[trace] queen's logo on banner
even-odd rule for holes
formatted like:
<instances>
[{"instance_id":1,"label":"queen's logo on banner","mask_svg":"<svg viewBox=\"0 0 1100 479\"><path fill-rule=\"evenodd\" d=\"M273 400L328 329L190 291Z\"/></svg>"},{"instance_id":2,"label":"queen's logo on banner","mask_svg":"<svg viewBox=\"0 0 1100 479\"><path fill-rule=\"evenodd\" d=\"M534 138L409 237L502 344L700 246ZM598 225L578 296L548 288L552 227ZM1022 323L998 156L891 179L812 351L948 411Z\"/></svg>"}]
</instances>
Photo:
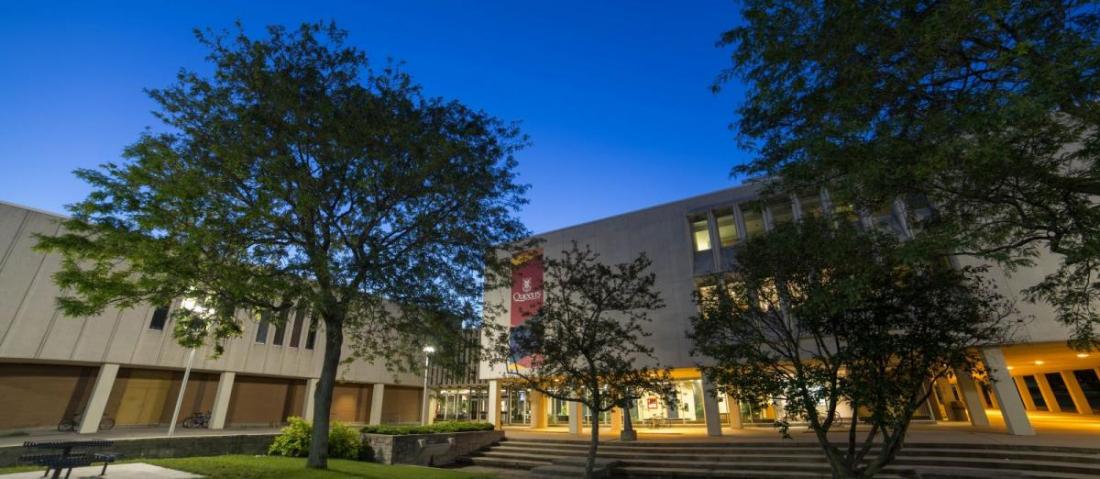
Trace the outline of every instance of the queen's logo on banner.
<instances>
[{"instance_id":1,"label":"queen's logo on banner","mask_svg":"<svg viewBox=\"0 0 1100 479\"><path fill-rule=\"evenodd\" d=\"M513 329L538 312L544 302L543 287L544 268L541 249L533 249L516 254L512 259L510 325ZM530 367L530 358L521 358L516 361L519 365Z\"/></svg>"}]
</instances>

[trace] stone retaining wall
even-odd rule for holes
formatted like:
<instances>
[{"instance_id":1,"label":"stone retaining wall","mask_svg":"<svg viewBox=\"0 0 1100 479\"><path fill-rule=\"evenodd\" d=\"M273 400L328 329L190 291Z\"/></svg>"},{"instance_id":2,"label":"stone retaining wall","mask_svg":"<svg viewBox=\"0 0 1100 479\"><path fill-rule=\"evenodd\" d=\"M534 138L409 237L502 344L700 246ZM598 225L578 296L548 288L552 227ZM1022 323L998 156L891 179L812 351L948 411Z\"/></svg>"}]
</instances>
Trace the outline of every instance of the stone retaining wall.
<instances>
[{"instance_id":1,"label":"stone retaining wall","mask_svg":"<svg viewBox=\"0 0 1100 479\"><path fill-rule=\"evenodd\" d=\"M108 452L120 454L120 459L147 458L184 457L237 454L266 454L268 448L277 434L243 434L224 436L184 436L169 438L126 439L114 440L113 446L94 450L97 452ZM26 449L20 445L0 447L0 467L17 465L18 459L22 455L44 452L37 449ZM74 436L73 440L82 440L93 439Z\"/></svg>"},{"instance_id":2,"label":"stone retaining wall","mask_svg":"<svg viewBox=\"0 0 1100 479\"><path fill-rule=\"evenodd\" d=\"M369 446L373 452L373 461L386 464L409 464L431 466L440 466L453 463L458 458L499 442L504 438L504 430L401 435L362 434L363 446Z\"/></svg>"}]
</instances>

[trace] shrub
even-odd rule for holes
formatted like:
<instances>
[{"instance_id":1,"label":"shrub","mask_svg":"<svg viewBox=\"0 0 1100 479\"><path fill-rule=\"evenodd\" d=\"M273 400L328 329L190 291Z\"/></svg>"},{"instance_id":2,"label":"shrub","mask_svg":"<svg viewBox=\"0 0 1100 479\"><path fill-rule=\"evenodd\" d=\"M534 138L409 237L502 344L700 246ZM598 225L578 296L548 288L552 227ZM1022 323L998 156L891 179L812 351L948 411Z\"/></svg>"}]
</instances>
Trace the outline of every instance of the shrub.
<instances>
[{"instance_id":1,"label":"shrub","mask_svg":"<svg viewBox=\"0 0 1100 479\"><path fill-rule=\"evenodd\" d=\"M281 456L300 457L308 456L311 439L312 424L299 417L290 417L287 424L269 447L268 454ZM331 422L329 436L329 458L358 459L360 455L360 442L359 434L353 429L338 422Z\"/></svg>"},{"instance_id":2,"label":"shrub","mask_svg":"<svg viewBox=\"0 0 1100 479\"><path fill-rule=\"evenodd\" d=\"M490 423L465 421L445 421L427 425L370 425L362 428L360 432L367 433L389 435L397 435L420 434L478 431L486 431L493 430L494 426Z\"/></svg>"}]
</instances>

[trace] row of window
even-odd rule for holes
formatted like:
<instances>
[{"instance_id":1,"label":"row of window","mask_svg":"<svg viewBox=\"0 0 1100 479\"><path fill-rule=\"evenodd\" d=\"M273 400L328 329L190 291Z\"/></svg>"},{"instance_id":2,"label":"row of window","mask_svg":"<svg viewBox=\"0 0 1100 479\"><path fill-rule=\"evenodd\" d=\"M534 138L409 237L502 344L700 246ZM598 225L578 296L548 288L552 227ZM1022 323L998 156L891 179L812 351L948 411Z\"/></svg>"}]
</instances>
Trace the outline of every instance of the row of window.
<instances>
[{"instance_id":1,"label":"row of window","mask_svg":"<svg viewBox=\"0 0 1100 479\"><path fill-rule=\"evenodd\" d=\"M793 221L795 217L794 203L790 201L778 200L766 204L763 209L753 206L759 203L752 202L715 210L710 213L714 218L718 240L722 248L732 247L743 238L752 238L765 232L767 225L765 221L765 214L770 216L770 226ZM690 217L694 250L699 252L710 251L712 246L708 215L701 214ZM802 215L820 216L823 211L823 202L820 195L809 194L798 198L798 206ZM742 226L738 227L735 213L741 214ZM850 208L846 211L837 210L838 214L845 216L851 212Z\"/></svg>"},{"instance_id":2,"label":"row of window","mask_svg":"<svg viewBox=\"0 0 1100 479\"><path fill-rule=\"evenodd\" d=\"M318 319L316 314L309 314L306 307L299 307L294 312L293 321L288 322L290 310L281 311L279 320L276 324L272 344L276 346L282 346L286 340L286 325L291 324L290 332L289 347L299 348L307 314L309 315L309 324L304 347L311 350L315 347ZM255 342L262 344L267 342L272 322L270 310L259 313L259 324L256 331ZM164 330L169 318L170 306L165 305L155 308L148 328L155 330Z\"/></svg>"}]
</instances>

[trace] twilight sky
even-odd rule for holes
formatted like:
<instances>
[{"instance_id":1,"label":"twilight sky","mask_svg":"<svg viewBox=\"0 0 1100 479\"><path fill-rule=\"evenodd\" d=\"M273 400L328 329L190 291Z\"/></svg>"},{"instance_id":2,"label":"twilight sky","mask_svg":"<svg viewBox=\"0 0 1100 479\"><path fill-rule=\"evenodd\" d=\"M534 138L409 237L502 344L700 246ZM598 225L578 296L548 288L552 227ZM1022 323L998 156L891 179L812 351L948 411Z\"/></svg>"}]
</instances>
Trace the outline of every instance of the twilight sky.
<instances>
[{"instance_id":1,"label":"twilight sky","mask_svg":"<svg viewBox=\"0 0 1100 479\"><path fill-rule=\"evenodd\" d=\"M55 212L87 195L89 188L71 174L72 170L118 160L122 147L134 141L145 127L157 125L143 88L167 86L179 68L208 71L202 48L191 35L194 27L228 28L238 18L255 34L268 24L296 25L304 21L333 20L350 32L349 41L380 63L388 57L400 60L428 95L457 99L506 120L518 120L533 145L519 154L521 181L533 185L522 218L533 232L546 231L735 185L728 171L748 155L738 149L728 128L741 91L733 84L716 96L708 90L713 79L729 62L728 51L714 47L720 33L738 22L736 5L730 0L696 0L691 2L493 1L351 1L175 2L146 0L138 2L7 2L0 5L0 199Z\"/></svg>"}]
</instances>

